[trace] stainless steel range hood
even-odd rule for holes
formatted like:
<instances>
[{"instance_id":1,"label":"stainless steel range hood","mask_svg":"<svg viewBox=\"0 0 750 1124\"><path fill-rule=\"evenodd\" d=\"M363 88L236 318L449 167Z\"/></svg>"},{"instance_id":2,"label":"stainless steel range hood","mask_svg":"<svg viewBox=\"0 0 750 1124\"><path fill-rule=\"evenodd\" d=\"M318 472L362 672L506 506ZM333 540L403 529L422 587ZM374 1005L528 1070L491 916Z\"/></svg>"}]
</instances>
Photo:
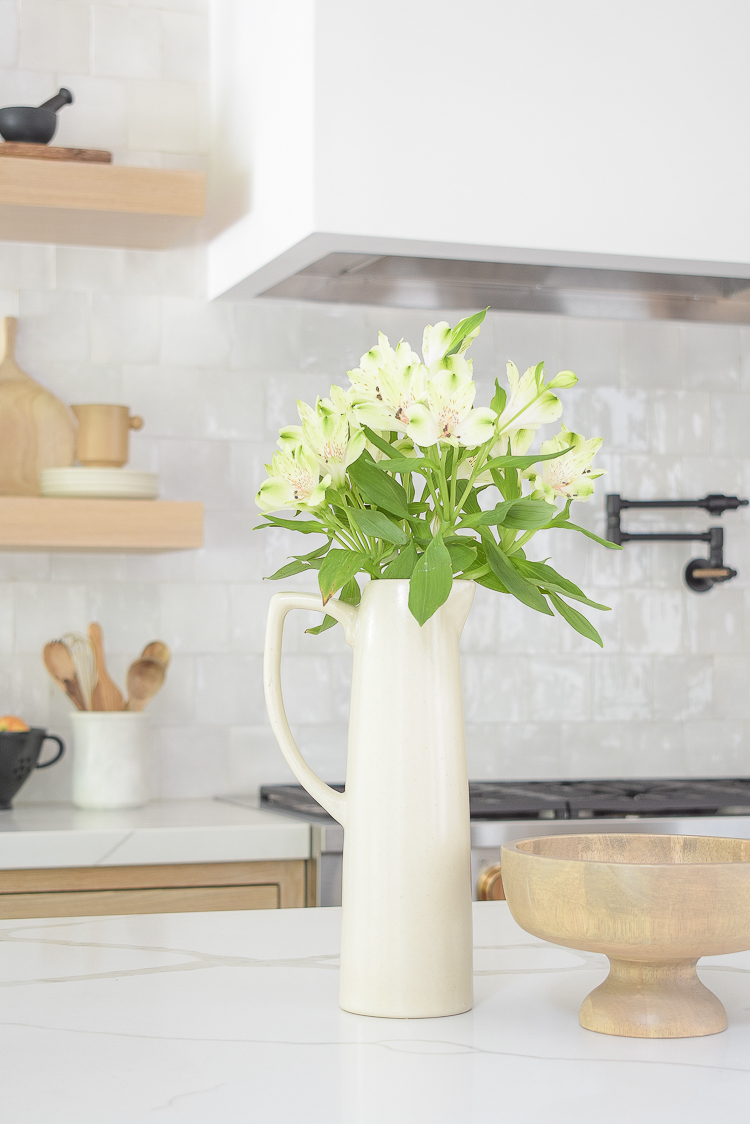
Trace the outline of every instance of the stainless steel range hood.
<instances>
[{"instance_id":1,"label":"stainless steel range hood","mask_svg":"<svg viewBox=\"0 0 750 1124\"><path fill-rule=\"evenodd\" d=\"M494 309L613 319L670 319L750 324L750 278L653 272L569 266L459 260L409 256L331 253L258 294L266 297L421 308L474 309L488 306Z\"/></svg>"}]
</instances>

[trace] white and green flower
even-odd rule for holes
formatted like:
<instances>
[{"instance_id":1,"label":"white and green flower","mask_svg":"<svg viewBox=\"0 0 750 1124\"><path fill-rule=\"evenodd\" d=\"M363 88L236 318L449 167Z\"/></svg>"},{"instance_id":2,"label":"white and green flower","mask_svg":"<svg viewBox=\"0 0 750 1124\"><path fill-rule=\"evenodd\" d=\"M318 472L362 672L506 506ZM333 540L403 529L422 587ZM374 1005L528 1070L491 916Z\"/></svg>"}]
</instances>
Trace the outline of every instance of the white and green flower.
<instances>
[{"instance_id":1,"label":"white and green flower","mask_svg":"<svg viewBox=\"0 0 750 1124\"><path fill-rule=\"evenodd\" d=\"M356 422L349 397L340 387L332 385L329 398L318 398L314 408L301 401L297 402L299 415L302 422L302 427L290 427L281 431L280 442L300 440L315 454L322 469L330 474L334 486L338 488L344 485L346 478L346 469L362 454L366 443L364 434Z\"/></svg>"},{"instance_id":2,"label":"white and green flower","mask_svg":"<svg viewBox=\"0 0 750 1124\"><path fill-rule=\"evenodd\" d=\"M428 378L424 400L413 405L410 412L410 423L406 432L419 446L428 447L440 441L456 446L475 447L491 439L495 431L496 413L488 407L473 408L476 387L471 377L471 368L462 355L456 354L440 360L441 366Z\"/></svg>"},{"instance_id":3,"label":"white and green flower","mask_svg":"<svg viewBox=\"0 0 750 1124\"><path fill-rule=\"evenodd\" d=\"M352 386L351 401L357 422L376 430L406 432L410 423L412 407L425 395L426 371L418 356L404 340L400 341L396 348L392 348L387 337L380 332L378 345L361 357L360 366L348 372Z\"/></svg>"},{"instance_id":4,"label":"white and green flower","mask_svg":"<svg viewBox=\"0 0 750 1124\"><path fill-rule=\"evenodd\" d=\"M274 455L271 464L265 466L270 477L262 484L255 501L264 513L286 509L299 510L316 508L324 502L327 487L331 484L331 476L327 475L322 478L318 458L303 443L293 444L290 439Z\"/></svg>"},{"instance_id":5,"label":"white and green flower","mask_svg":"<svg viewBox=\"0 0 750 1124\"><path fill-rule=\"evenodd\" d=\"M431 372L441 364L450 348L454 330L447 322L443 321L435 325L427 325L424 330L422 351L424 364ZM464 336L457 353L461 356L467 350L480 331L481 324Z\"/></svg>"},{"instance_id":6,"label":"white and green flower","mask_svg":"<svg viewBox=\"0 0 750 1124\"><path fill-rule=\"evenodd\" d=\"M573 385L577 380L573 373L567 371L559 373L549 384L545 384L542 363L527 369L522 377L514 363L507 362L507 374L510 391L498 422L498 432L503 435L513 433L519 430L534 430L542 425L556 420L562 412L562 404L550 388L565 388Z\"/></svg>"},{"instance_id":7,"label":"white and green flower","mask_svg":"<svg viewBox=\"0 0 750 1124\"><path fill-rule=\"evenodd\" d=\"M532 482L534 498L543 498L553 505L559 497L586 502L594 492L594 480L605 474L605 470L592 471L592 462L602 443L602 438L587 439L562 425L558 436L541 444L541 454L557 452L564 449L570 449L561 456L543 463L541 473L530 470L523 474Z\"/></svg>"}]
</instances>

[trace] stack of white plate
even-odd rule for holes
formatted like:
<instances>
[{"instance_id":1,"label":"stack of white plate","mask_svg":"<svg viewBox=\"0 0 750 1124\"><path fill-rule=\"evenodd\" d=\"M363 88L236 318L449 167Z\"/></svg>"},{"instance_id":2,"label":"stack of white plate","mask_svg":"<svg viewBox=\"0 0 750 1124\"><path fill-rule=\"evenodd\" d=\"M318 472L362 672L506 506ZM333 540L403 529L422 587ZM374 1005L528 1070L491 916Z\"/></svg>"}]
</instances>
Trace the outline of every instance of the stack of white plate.
<instances>
[{"instance_id":1,"label":"stack of white plate","mask_svg":"<svg viewBox=\"0 0 750 1124\"><path fill-rule=\"evenodd\" d=\"M138 499L155 499L158 495L158 475L153 473L122 468L72 466L68 467L43 469L40 474L41 494L48 497L84 497Z\"/></svg>"}]
</instances>

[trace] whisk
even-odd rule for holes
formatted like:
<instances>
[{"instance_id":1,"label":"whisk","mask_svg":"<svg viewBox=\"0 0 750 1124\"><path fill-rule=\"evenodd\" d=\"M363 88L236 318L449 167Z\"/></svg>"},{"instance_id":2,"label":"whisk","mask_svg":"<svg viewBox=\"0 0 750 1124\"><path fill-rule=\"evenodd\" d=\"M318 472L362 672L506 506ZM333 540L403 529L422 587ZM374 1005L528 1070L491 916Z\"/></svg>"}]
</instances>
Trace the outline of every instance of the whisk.
<instances>
[{"instance_id":1,"label":"whisk","mask_svg":"<svg viewBox=\"0 0 750 1124\"><path fill-rule=\"evenodd\" d=\"M92 695L97 682L97 667L94 653L89 637L79 633L71 632L66 634L61 638L62 642L69 651L75 667L78 682L87 710L92 710Z\"/></svg>"}]
</instances>

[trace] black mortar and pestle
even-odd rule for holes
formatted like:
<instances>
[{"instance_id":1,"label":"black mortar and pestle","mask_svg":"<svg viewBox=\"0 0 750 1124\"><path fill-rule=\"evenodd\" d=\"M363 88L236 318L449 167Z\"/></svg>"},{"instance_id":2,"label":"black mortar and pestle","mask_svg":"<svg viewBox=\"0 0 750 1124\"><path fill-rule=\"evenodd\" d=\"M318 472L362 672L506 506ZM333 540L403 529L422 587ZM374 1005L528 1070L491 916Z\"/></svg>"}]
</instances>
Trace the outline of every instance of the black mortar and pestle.
<instances>
[{"instance_id":1,"label":"black mortar and pestle","mask_svg":"<svg viewBox=\"0 0 750 1124\"><path fill-rule=\"evenodd\" d=\"M40 144L48 144L55 134L57 123L57 110L74 101L73 95L67 88L60 88L57 94L38 107L20 106L13 106L0 109L0 134L6 142L16 142Z\"/></svg>"}]
</instances>

